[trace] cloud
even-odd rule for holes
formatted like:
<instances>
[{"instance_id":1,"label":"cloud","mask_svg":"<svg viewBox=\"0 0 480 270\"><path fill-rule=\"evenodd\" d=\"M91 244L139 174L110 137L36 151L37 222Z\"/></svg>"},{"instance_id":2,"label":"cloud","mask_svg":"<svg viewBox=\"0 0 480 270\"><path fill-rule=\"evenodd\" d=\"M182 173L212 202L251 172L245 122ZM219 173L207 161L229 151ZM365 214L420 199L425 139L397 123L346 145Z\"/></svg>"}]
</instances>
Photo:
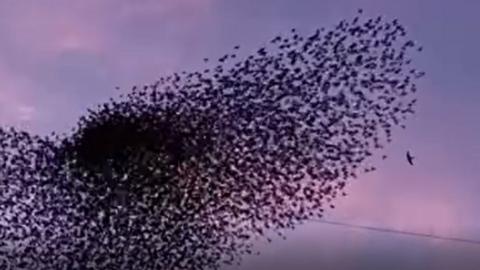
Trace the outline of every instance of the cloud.
<instances>
[{"instance_id":1,"label":"cloud","mask_svg":"<svg viewBox=\"0 0 480 270\"><path fill-rule=\"evenodd\" d=\"M30 121L34 117L35 109L33 106L25 105L21 105L17 108L18 110L19 116L19 120L24 121Z\"/></svg>"},{"instance_id":2,"label":"cloud","mask_svg":"<svg viewBox=\"0 0 480 270\"><path fill-rule=\"evenodd\" d=\"M84 1L72 3L48 0L41 3L36 1L0 3L0 56L2 60L0 90L0 121L22 125L25 120L36 116L33 126L41 127L42 132L48 129L60 130L69 128L86 108L111 96L115 85L126 87L139 82L143 83L153 81L161 74L179 68L179 63L183 60L182 51L188 51L189 38L193 34L197 34L203 22L208 18L212 1L176 0L150 1ZM36 109L19 109L19 105Z\"/></svg>"},{"instance_id":3,"label":"cloud","mask_svg":"<svg viewBox=\"0 0 480 270\"><path fill-rule=\"evenodd\" d=\"M436 185L432 185L432 179L436 178L430 172L430 176L422 175L421 169L416 170L415 174L401 171L401 167L397 165L397 169L393 169L389 171L383 170L363 176L349 187L349 196L338 201L338 207L335 212L331 214L332 218L368 225L375 225L400 230L414 231L451 236L461 236L465 233L464 229L468 226L467 220L461 218L464 210L468 207L468 202L455 200L454 193L459 188L450 184L446 185L447 181L439 180L448 176L438 176Z\"/></svg>"},{"instance_id":4,"label":"cloud","mask_svg":"<svg viewBox=\"0 0 480 270\"><path fill-rule=\"evenodd\" d=\"M31 83L27 78L10 73L0 64L0 124L14 125L17 121L26 121L30 120L34 117L35 109L32 105L33 101L26 93L26 90L31 88Z\"/></svg>"},{"instance_id":5,"label":"cloud","mask_svg":"<svg viewBox=\"0 0 480 270\"><path fill-rule=\"evenodd\" d=\"M221 270L242 270L253 269L258 270L269 269L288 270L292 269L311 270L321 269L330 270L344 269L353 270L387 269L402 270L419 270L430 269L447 270L451 269L476 270L480 261L477 255L480 248L472 245L434 240L422 238L367 231L314 223L309 223L290 233L286 241L276 239L273 244L262 248L261 256L247 256L240 266L226 266Z\"/></svg>"}]
</instances>

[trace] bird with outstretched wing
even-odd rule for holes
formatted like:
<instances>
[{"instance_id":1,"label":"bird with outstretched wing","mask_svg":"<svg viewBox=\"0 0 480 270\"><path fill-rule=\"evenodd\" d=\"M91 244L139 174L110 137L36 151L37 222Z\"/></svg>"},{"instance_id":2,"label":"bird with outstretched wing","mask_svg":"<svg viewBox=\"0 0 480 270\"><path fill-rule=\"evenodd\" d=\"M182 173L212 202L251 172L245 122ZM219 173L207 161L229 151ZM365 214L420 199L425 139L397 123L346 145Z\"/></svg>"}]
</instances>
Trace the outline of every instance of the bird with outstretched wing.
<instances>
[{"instance_id":1,"label":"bird with outstretched wing","mask_svg":"<svg viewBox=\"0 0 480 270\"><path fill-rule=\"evenodd\" d=\"M408 163L413 166L414 165L413 162L414 157L411 155L409 151L407 151L406 156Z\"/></svg>"}]
</instances>

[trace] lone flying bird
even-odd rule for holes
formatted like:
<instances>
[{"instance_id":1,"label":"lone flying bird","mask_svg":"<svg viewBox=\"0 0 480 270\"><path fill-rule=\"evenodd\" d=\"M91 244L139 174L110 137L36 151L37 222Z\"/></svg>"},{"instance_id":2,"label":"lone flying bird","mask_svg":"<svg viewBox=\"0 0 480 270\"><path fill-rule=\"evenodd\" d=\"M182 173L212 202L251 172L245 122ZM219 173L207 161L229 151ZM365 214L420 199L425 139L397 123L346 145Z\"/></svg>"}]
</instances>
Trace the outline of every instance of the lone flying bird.
<instances>
[{"instance_id":1,"label":"lone flying bird","mask_svg":"<svg viewBox=\"0 0 480 270\"><path fill-rule=\"evenodd\" d=\"M407 151L406 156L408 163L413 166L414 165L413 162L414 157L412 156L411 155L409 151Z\"/></svg>"}]
</instances>

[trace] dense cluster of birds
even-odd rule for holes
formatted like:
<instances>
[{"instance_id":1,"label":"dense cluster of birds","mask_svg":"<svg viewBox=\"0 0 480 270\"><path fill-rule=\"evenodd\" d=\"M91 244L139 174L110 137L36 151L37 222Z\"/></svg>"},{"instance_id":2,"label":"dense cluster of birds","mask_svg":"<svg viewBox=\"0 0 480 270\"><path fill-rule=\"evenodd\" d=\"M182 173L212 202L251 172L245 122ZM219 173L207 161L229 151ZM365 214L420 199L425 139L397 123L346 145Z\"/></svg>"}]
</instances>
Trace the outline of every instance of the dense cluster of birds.
<instances>
[{"instance_id":1,"label":"dense cluster of birds","mask_svg":"<svg viewBox=\"0 0 480 270\"><path fill-rule=\"evenodd\" d=\"M0 128L0 269L88 269L217 269L222 263L238 263L242 255L253 251L252 240L258 237L269 240L271 231L280 234L303 221L321 216L326 208L333 207L333 198L343 194L347 182L361 172L376 169L364 165L367 158L391 140L393 127L400 126L414 112L416 81L423 73L411 67L410 50L422 50L412 41L407 39L405 29L395 20L386 22L381 17L363 20L356 17L349 21L344 20L330 30L319 29L309 36L300 35L294 28L287 36L274 37L268 45L242 60L233 63L236 53L230 53L220 58L214 68L196 72L183 72L164 77L152 84L134 88L127 94L100 105L81 118L72 133L40 137L10 128Z\"/></svg>"}]
</instances>

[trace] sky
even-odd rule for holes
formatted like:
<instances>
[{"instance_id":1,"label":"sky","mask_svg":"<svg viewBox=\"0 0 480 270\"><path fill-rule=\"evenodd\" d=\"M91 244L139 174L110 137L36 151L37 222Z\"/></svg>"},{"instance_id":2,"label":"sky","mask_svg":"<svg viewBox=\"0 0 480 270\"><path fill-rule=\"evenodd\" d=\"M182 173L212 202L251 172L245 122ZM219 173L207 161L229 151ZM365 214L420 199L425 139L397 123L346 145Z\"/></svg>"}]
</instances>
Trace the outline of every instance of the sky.
<instances>
[{"instance_id":1,"label":"sky","mask_svg":"<svg viewBox=\"0 0 480 270\"><path fill-rule=\"evenodd\" d=\"M243 55L252 52L277 34L286 33L294 27L306 33L320 27L328 27L345 18L352 18L358 8L363 8L366 16L383 15L390 19L398 18L407 29L411 37L423 45L424 51L415 58L417 65L428 73L419 84L417 113L407 123L407 129L394 132L393 143L386 149L389 159L375 163L379 170L354 179L347 188L349 195L336 201L337 207L327 213L327 219L357 224L480 240L480 216L478 212L480 181L476 168L480 168L480 122L476 118L480 113L480 31L479 0L448 1L444 0L391 0L179 0L29 1L1 0L0 8L0 125L11 125L39 134L68 131L88 108L117 94L116 85L126 92L135 84L151 83L159 77L176 71L193 70L203 66L203 57L218 57L240 44ZM480 262L480 246L349 228L309 222L286 234L287 240L277 239L270 245L259 244L260 256L245 257L240 267L226 267L222 270L271 269L353 269L476 269ZM417 156L413 168L404 160L407 149Z\"/></svg>"}]
</instances>

